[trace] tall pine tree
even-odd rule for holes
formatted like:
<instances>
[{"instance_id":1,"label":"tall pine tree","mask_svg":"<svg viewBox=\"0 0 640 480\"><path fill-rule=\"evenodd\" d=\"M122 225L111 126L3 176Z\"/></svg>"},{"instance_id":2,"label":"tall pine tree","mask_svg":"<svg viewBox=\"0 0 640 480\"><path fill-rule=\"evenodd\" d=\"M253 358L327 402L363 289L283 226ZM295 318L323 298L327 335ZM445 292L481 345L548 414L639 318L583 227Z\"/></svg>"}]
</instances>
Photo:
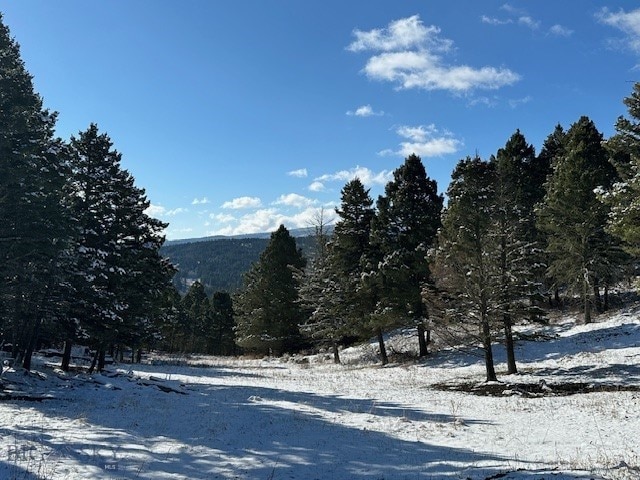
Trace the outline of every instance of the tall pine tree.
<instances>
[{"instance_id":1,"label":"tall pine tree","mask_svg":"<svg viewBox=\"0 0 640 480\"><path fill-rule=\"evenodd\" d=\"M588 117L582 117L567 131L563 154L553 165L553 172L548 181L546 194L538 210L538 226L548 237L547 251L550 259L549 274L558 282L578 291L581 296L585 323L591 322L593 297L599 299L599 286L601 282L607 282L614 266L620 258L619 243L605 231L609 208L598 201L596 189L609 189L617 179L617 174L604 148L602 135Z\"/></svg>"},{"instance_id":2,"label":"tall pine tree","mask_svg":"<svg viewBox=\"0 0 640 480\"><path fill-rule=\"evenodd\" d=\"M432 246L441 223L441 213L443 205L443 196L438 194L436 182L428 177L421 159L416 155L410 155L400 167L394 171L394 179L385 186L385 195L379 198L377 204L377 213L372 223L371 242L378 257L374 275L379 295L377 311L374 317L378 319L378 334L385 327L402 324L414 324L418 330L419 349L421 357L428 352L424 333L428 314L422 301L421 292L423 285L430 280L428 265L426 258L428 249Z\"/></svg>"},{"instance_id":3,"label":"tall pine tree","mask_svg":"<svg viewBox=\"0 0 640 480\"><path fill-rule=\"evenodd\" d=\"M43 108L42 99L34 92L32 80L20 56L19 47L0 17L0 218L0 327L4 337L14 345L14 354L23 358L23 366L29 370L32 353L43 322L59 319L63 315L66 278L66 272L70 266L68 253L73 224L67 213L64 198L67 174L64 145L54 137L55 115Z\"/></svg>"},{"instance_id":4,"label":"tall pine tree","mask_svg":"<svg viewBox=\"0 0 640 480\"><path fill-rule=\"evenodd\" d=\"M277 231L272 234L269 243L257 262L246 275L243 288L237 295L235 299L236 340L239 346L248 352L259 354L272 354L278 356L284 353L297 351L301 348L302 342L299 326L305 317L299 302L298 289L299 285L297 272L303 269L306 262L294 239L282 224Z\"/></svg>"}]
</instances>

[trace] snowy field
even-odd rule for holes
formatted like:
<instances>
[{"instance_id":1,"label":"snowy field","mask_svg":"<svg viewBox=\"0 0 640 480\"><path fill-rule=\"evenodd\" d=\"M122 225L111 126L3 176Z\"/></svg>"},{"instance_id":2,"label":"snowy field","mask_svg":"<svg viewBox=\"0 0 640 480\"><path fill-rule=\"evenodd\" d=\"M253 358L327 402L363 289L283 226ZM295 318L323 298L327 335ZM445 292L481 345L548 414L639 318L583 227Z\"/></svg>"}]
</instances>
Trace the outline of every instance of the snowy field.
<instances>
[{"instance_id":1,"label":"snowy field","mask_svg":"<svg viewBox=\"0 0 640 480\"><path fill-rule=\"evenodd\" d=\"M521 328L517 352L521 374L505 376L504 351L497 346L499 385L485 385L482 358L453 351L442 351L423 362L394 364L382 368L374 363L373 345L342 351L345 366L322 362L324 357L252 360L193 357L189 367L183 358L143 365L119 365L103 375L63 374L39 359L31 375L5 368L0 395L48 396L42 401L0 400L0 479L249 479L253 480L374 479L550 479L640 479L640 310L637 306L597 320L593 325L577 326L571 318L547 326ZM394 339L401 349L402 337Z\"/></svg>"}]
</instances>

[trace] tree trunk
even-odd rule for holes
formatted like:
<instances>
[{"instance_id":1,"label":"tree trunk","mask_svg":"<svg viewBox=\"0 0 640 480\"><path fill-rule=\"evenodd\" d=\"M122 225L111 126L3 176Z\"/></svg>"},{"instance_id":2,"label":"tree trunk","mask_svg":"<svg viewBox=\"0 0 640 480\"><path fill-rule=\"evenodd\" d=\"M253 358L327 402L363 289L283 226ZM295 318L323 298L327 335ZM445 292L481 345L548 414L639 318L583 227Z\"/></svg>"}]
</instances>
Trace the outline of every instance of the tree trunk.
<instances>
[{"instance_id":1,"label":"tree trunk","mask_svg":"<svg viewBox=\"0 0 640 480\"><path fill-rule=\"evenodd\" d=\"M97 370L98 372L102 372L104 370L105 366L105 360L106 352L104 348L100 348L98 354L98 359Z\"/></svg>"},{"instance_id":2,"label":"tree trunk","mask_svg":"<svg viewBox=\"0 0 640 480\"><path fill-rule=\"evenodd\" d=\"M383 366L388 364L388 358L384 341L382 329L380 327L377 334L380 351L381 360Z\"/></svg>"},{"instance_id":3,"label":"tree trunk","mask_svg":"<svg viewBox=\"0 0 640 480\"><path fill-rule=\"evenodd\" d=\"M513 374L517 373L517 369L515 357L515 347L513 338L511 318L510 315L506 314L503 317L504 324L505 344L506 351L507 355L507 360L508 374Z\"/></svg>"},{"instance_id":4,"label":"tree trunk","mask_svg":"<svg viewBox=\"0 0 640 480\"><path fill-rule=\"evenodd\" d=\"M493 357L491 335L489 321L487 317L483 317L481 326L482 330L482 340L484 352L485 359L486 377L486 382L493 381L497 381L497 377L495 371L494 361Z\"/></svg>"},{"instance_id":5,"label":"tree trunk","mask_svg":"<svg viewBox=\"0 0 640 480\"><path fill-rule=\"evenodd\" d=\"M428 355L427 340L425 336L425 328L423 324L419 324L417 327L417 331L419 344L419 356L420 358Z\"/></svg>"},{"instance_id":6,"label":"tree trunk","mask_svg":"<svg viewBox=\"0 0 640 480\"><path fill-rule=\"evenodd\" d=\"M98 356L99 352L99 348L98 350L97 348L93 356L92 361L89 368L88 373L88 374L92 374L95 370L97 363Z\"/></svg>"},{"instance_id":7,"label":"tree trunk","mask_svg":"<svg viewBox=\"0 0 640 480\"><path fill-rule=\"evenodd\" d=\"M61 364L61 369L66 372L68 372L70 368L72 348L73 344L72 340L67 339L64 344L63 354Z\"/></svg>"},{"instance_id":8,"label":"tree trunk","mask_svg":"<svg viewBox=\"0 0 640 480\"><path fill-rule=\"evenodd\" d=\"M556 308L560 309L561 303L559 293L559 289L556 285L554 288L554 299L556 306Z\"/></svg>"},{"instance_id":9,"label":"tree trunk","mask_svg":"<svg viewBox=\"0 0 640 480\"><path fill-rule=\"evenodd\" d=\"M336 341L334 339L332 342L332 347L334 363L336 364L340 364L341 363L339 355L338 345Z\"/></svg>"},{"instance_id":10,"label":"tree trunk","mask_svg":"<svg viewBox=\"0 0 640 480\"><path fill-rule=\"evenodd\" d=\"M32 356L34 351L37 340L39 335L40 327L42 323L42 319L38 319L35 323L30 337L27 342L27 347L24 354L22 365L25 370L30 371L31 367Z\"/></svg>"},{"instance_id":11,"label":"tree trunk","mask_svg":"<svg viewBox=\"0 0 640 480\"><path fill-rule=\"evenodd\" d=\"M596 306L596 311L601 314L604 310L603 309L603 305L602 298L600 294L599 282L596 280L593 287L595 304Z\"/></svg>"},{"instance_id":12,"label":"tree trunk","mask_svg":"<svg viewBox=\"0 0 640 480\"><path fill-rule=\"evenodd\" d=\"M584 307L584 323L587 324L591 323L591 304L589 292L589 285L586 279L583 283Z\"/></svg>"},{"instance_id":13,"label":"tree trunk","mask_svg":"<svg viewBox=\"0 0 640 480\"><path fill-rule=\"evenodd\" d=\"M608 311L609 309L609 289L607 284L605 284L604 289L604 306L603 304L604 311Z\"/></svg>"}]
</instances>

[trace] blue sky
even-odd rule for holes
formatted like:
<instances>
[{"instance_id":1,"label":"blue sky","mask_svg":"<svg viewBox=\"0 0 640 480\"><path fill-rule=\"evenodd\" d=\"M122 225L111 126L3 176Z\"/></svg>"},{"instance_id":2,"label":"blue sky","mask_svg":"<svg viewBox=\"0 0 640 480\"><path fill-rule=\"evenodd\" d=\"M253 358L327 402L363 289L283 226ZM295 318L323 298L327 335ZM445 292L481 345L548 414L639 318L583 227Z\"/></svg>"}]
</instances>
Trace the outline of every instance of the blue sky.
<instances>
[{"instance_id":1,"label":"blue sky","mask_svg":"<svg viewBox=\"0 0 640 480\"><path fill-rule=\"evenodd\" d=\"M47 107L60 113L56 132L66 140L94 122L112 139L124 162L153 203L149 213L170 223L167 239L272 231L281 223L291 228L311 226L320 208L330 217L345 183L357 175L376 198L408 153L420 154L428 172L444 193L457 160L476 153L488 159L518 128L537 151L558 122L567 128L582 115L588 115L605 136L611 136L616 118L626 112L621 100L630 94L634 81L640 81L640 8L636 1L545 0L505 1L257 0L117 0L90 2L83 0L0 0L0 12L21 47L22 56Z\"/></svg>"}]
</instances>

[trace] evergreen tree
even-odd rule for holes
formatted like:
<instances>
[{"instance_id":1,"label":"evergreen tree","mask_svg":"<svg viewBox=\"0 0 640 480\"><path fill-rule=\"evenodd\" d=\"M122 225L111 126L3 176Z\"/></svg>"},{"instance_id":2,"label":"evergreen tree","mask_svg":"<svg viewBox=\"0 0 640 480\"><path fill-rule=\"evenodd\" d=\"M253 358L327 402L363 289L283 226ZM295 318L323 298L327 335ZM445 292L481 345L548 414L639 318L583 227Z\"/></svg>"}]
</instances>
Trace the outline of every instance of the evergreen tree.
<instances>
[{"instance_id":1,"label":"evergreen tree","mask_svg":"<svg viewBox=\"0 0 640 480\"><path fill-rule=\"evenodd\" d=\"M0 17L0 218L0 329L4 337L14 345L14 355L23 357L23 366L29 370L32 353L43 322L59 319L63 313L66 290L66 272L70 266L69 244L72 233L72 223L65 206L64 198L67 173L64 144L53 137L56 115L44 109L41 98L34 92L32 80L20 56L19 48Z\"/></svg>"},{"instance_id":2,"label":"evergreen tree","mask_svg":"<svg viewBox=\"0 0 640 480\"><path fill-rule=\"evenodd\" d=\"M234 355L236 351L234 328L234 315L232 299L230 294L226 292L215 292L211 298L211 305L210 309L211 313L211 326L209 330L210 346L209 353L216 355Z\"/></svg>"},{"instance_id":3,"label":"evergreen tree","mask_svg":"<svg viewBox=\"0 0 640 480\"><path fill-rule=\"evenodd\" d=\"M630 96L624 99L629 114L628 118L620 116L615 124L616 134L607 141L606 146L617 168L621 178L610 190L602 192L602 198L611 209L608 221L608 231L621 240L626 251L637 259L640 255L640 83L636 83Z\"/></svg>"},{"instance_id":4,"label":"evergreen tree","mask_svg":"<svg viewBox=\"0 0 640 480\"><path fill-rule=\"evenodd\" d=\"M531 311L536 291L534 279L534 271L537 235L535 224L534 208L543 180L541 175L536 175L537 163L533 146L527 144L523 135L517 130L492 160L495 165L496 178L494 204L491 209L491 223L489 234L495 236L497 250L495 254L499 261L501 298L500 302L506 349L508 373L517 373L512 326L516 318L527 314ZM524 301L529 298L529 305Z\"/></svg>"},{"instance_id":5,"label":"evergreen tree","mask_svg":"<svg viewBox=\"0 0 640 480\"><path fill-rule=\"evenodd\" d=\"M185 313L183 326L186 343L183 347L187 353L204 353L207 341L206 337L211 321L211 305L203 286L199 281L195 281L189 288L186 295L182 298L182 311Z\"/></svg>"},{"instance_id":6,"label":"evergreen tree","mask_svg":"<svg viewBox=\"0 0 640 480\"><path fill-rule=\"evenodd\" d=\"M306 319L301 326L302 332L308 336L316 343L321 346L331 346L335 363L340 363L338 344L346 332L347 322L346 316L341 315L340 308L345 293L341 287L341 278L331 264L331 245L328 234L324 210L321 210L316 219L314 226L315 250L311 263L307 267L301 280L299 292L301 304L305 312Z\"/></svg>"},{"instance_id":7,"label":"evergreen tree","mask_svg":"<svg viewBox=\"0 0 640 480\"><path fill-rule=\"evenodd\" d=\"M72 154L73 212L79 223L80 230L76 240L78 264L81 276L77 278L74 311L84 332L98 350L98 369L103 368L103 359L107 348L120 343L137 344L148 334L153 322L149 316L173 274L173 267L158 254L164 239L161 233L167 225L144 214L149 205L143 190L135 187L133 177L120 166L121 154L112 149L112 142L106 134L100 134L96 125L92 124L86 131L71 139Z\"/></svg>"},{"instance_id":8,"label":"evergreen tree","mask_svg":"<svg viewBox=\"0 0 640 480\"><path fill-rule=\"evenodd\" d=\"M608 159L601 134L589 118L581 117L567 132L563 155L553 165L553 172L547 183L547 192L538 210L538 227L548 235L547 251L550 259L549 273L557 282L579 290L582 299L585 324L591 321L592 290L598 296L600 281L607 281L620 257L619 245L605 230L609 209L599 201L595 192L598 188L609 189L617 179L616 171Z\"/></svg>"},{"instance_id":9,"label":"evergreen tree","mask_svg":"<svg viewBox=\"0 0 640 480\"><path fill-rule=\"evenodd\" d=\"M236 341L240 347L251 353L281 355L286 352L298 351L302 344L299 326L304 317L299 301L298 291L299 283L294 273L304 268L305 260L296 245L296 241L282 224L271 236L270 241L259 260L245 276L244 288L235 298Z\"/></svg>"},{"instance_id":10,"label":"evergreen tree","mask_svg":"<svg viewBox=\"0 0 640 480\"><path fill-rule=\"evenodd\" d=\"M379 257L373 274L380 293L376 316L379 328L386 328L390 326L409 323L417 326L421 357L427 353L426 342L424 334L427 312L422 302L421 291L424 284L430 280L428 265L426 258L427 251L432 245L441 224L441 213L443 205L443 195L438 195L436 182L428 177L420 157L412 155L406 158L404 164L394 171L394 179L385 186L385 196L379 198L377 204L377 213L372 224L371 241Z\"/></svg>"},{"instance_id":11,"label":"evergreen tree","mask_svg":"<svg viewBox=\"0 0 640 480\"><path fill-rule=\"evenodd\" d=\"M437 247L432 253L431 264L435 283L426 287L423 293L426 303L430 308L434 322L439 325L442 336L452 335L456 339L462 331L481 343L483 349L487 381L496 381L496 375L493 357L492 342L494 325L502 312L502 275L500 258L496 255L500 238L491 234L492 220L496 197L496 163L483 162L480 158L467 159L458 163L452 175L452 180L447 191L449 201L442 220L443 224L438 236Z\"/></svg>"},{"instance_id":12,"label":"evergreen tree","mask_svg":"<svg viewBox=\"0 0 640 480\"><path fill-rule=\"evenodd\" d=\"M544 166L546 172L544 183L534 208L535 211L542 202L546 193L546 185L555 165L564 155L565 151L566 133L561 125L557 124L553 132L545 140L538 156L538 163ZM552 290L554 295L553 297L556 305L560 305L559 288L558 284L552 279L552 283L549 284L550 277L546 274L546 269L549 263L549 257L547 251L548 244L547 233L538 228L537 217L536 220L537 242L539 248L539 258L538 265L545 270L538 280L546 286L547 290ZM552 303L551 298L549 303Z\"/></svg>"}]
</instances>

